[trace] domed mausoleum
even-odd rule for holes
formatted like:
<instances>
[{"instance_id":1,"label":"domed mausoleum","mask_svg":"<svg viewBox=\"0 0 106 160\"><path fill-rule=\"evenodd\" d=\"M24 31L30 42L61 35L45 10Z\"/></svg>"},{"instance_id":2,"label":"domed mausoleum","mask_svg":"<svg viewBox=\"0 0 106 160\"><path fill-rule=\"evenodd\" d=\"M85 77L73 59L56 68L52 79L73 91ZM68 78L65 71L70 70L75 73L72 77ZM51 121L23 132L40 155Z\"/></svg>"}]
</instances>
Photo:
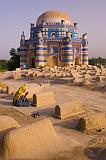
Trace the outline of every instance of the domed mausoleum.
<instances>
[{"instance_id":1,"label":"domed mausoleum","mask_svg":"<svg viewBox=\"0 0 106 160\"><path fill-rule=\"evenodd\" d=\"M59 11L47 11L39 16L37 20L36 25L35 24L31 24L30 33L30 37L27 41L25 38L24 31L21 37L20 46L19 50L20 56L20 68L33 68L37 67L54 66L68 66L77 64L82 65L88 65L88 46L87 33L83 34L81 38L81 36L79 36L77 23L72 23L70 16L69 17L66 13Z\"/></svg>"}]
</instances>

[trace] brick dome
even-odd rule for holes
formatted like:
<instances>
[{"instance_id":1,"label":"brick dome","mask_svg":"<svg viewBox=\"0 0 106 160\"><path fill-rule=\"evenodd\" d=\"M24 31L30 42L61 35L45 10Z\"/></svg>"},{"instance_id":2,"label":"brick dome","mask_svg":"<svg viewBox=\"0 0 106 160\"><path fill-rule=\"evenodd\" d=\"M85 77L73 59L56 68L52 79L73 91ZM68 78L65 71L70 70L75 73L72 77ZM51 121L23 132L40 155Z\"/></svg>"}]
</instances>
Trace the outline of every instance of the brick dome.
<instances>
[{"instance_id":1,"label":"brick dome","mask_svg":"<svg viewBox=\"0 0 106 160\"><path fill-rule=\"evenodd\" d=\"M65 25L71 25L71 21L70 16L69 16L65 13L61 11L48 11L44 13L39 16L36 23L37 25L37 26L43 23L42 22L46 23L44 24L49 24L50 25L59 23L64 22Z\"/></svg>"}]
</instances>

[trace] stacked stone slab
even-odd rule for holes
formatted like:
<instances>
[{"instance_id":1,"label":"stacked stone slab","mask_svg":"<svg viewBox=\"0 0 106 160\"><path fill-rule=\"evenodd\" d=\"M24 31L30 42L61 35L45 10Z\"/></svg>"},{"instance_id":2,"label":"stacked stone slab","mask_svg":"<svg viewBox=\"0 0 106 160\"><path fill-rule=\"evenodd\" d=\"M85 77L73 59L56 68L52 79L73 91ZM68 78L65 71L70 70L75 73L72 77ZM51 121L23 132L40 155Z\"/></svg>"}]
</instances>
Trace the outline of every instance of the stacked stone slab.
<instances>
[{"instance_id":1,"label":"stacked stone slab","mask_svg":"<svg viewBox=\"0 0 106 160\"><path fill-rule=\"evenodd\" d=\"M6 93L7 95L8 91L8 87L5 83L1 82L0 83L0 92L2 93Z\"/></svg>"},{"instance_id":2,"label":"stacked stone slab","mask_svg":"<svg viewBox=\"0 0 106 160\"><path fill-rule=\"evenodd\" d=\"M100 77L98 76L92 76L90 80L91 83L96 83L100 82Z\"/></svg>"},{"instance_id":3,"label":"stacked stone slab","mask_svg":"<svg viewBox=\"0 0 106 160\"><path fill-rule=\"evenodd\" d=\"M15 79L16 80L21 78L21 72L19 71L13 71L12 73L13 79Z\"/></svg>"},{"instance_id":4,"label":"stacked stone slab","mask_svg":"<svg viewBox=\"0 0 106 160\"><path fill-rule=\"evenodd\" d=\"M85 80L84 75L80 73L78 73L75 78L74 83L77 85L83 85Z\"/></svg>"},{"instance_id":5,"label":"stacked stone slab","mask_svg":"<svg viewBox=\"0 0 106 160\"><path fill-rule=\"evenodd\" d=\"M78 116L78 115L86 113L85 112L84 108L83 110L83 106L82 102L78 101L67 101L69 102L65 102L56 106L55 109L55 117L56 117L60 119L64 119L69 118L74 116Z\"/></svg>"},{"instance_id":6,"label":"stacked stone slab","mask_svg":"<svg viewBox=\"0 0 106 160\"><path fill-rule=\"evenodd\" d=\"M50 67L40 68L24 70L17 71L7 72L3 74L2 78L7 79L11 78L16 80L22 78L33 78L31 79L38 78L46 78L44 79L53 78L65 78L69 77L71 79L70 77L73 77L75 79L74 84L89 85L97 84L99 82L104 84L106 80L106 69L104 67L102 68L101 69L96 66L86 65L78 66L80 65L73 66L69 66L68 64L71 63L73 64L73 62L71 62L71 56L70 58L70 62L67 62L67 67L56 67L58 66ZM80 77L83 75L85 77ZM65 60L67 61L67 59ZM85 56L85 53L84 54Z\"/></svg>"},{"instance_id":7,"label":"stacked stone slab","mask_svg":"<svg viewBox=\"0 0 106 160\"><path fill-rule=\"evenodd\" d=\"M101 83L106 81L106 76L102 75L99 76L100 80Z\"/></svg>"},{"instance_id":8,"label":"stacked stone slab","mask_svg":"<svg viewBox=\"0 0 106 160\"><path fill-rule=\"evenodd\" d=\"M33 105L36 107L42 107L49 106L50 108L50 106L55 104L56 103L55 98L54 92L52 91L47 91L49 92L44 92L36 94L33 95Z\"/></svg>"},{"instance_id":9,"label":"stacked stone slab","mask_svg":"<svg viewBox=\"0 0 106 160\"><path fill-rule=\"evenodd\" d=\"M2 78L7 79L13 79L13 75L11 74L14 72L10 71L8 71L3 73L2 74Z\"/></svg>"},{"instance_id":10,"label":"stacked stone slab","mask_svg":"<svg viewBox=\"0 0 106 160\"><path fill-rule=\"evenodd\" d=\"M99 131L100 130L101 132L101 128L102 130L105 126L106 128L106 119L105 114L101 113L95 113L91 114L88 114L87 116L80 118L78 122L77 129L81 131L88 132L88 133L91 132Z\"/></svg>"}]
</instances>

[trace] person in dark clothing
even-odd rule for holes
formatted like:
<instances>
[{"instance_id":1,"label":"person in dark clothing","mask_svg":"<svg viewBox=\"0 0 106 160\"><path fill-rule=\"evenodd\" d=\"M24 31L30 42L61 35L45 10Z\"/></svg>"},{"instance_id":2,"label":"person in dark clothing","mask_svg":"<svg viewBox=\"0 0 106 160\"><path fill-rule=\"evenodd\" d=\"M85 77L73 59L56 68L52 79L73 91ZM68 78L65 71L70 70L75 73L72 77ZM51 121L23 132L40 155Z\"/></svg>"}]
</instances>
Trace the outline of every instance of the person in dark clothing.
<instances>
[{"instance_id":1,"label":"person in dark clothing","mask_svg":"<svg viewBox=\"0 0 106 160\"><path fill-rule=\"evenodd\" d=\"M23 106L28 107L29 107L33 104L27 99L28 92L26 92L25 95L21 96L16 102L16 106L19 107Z\"/></svg>"}]
</instances>

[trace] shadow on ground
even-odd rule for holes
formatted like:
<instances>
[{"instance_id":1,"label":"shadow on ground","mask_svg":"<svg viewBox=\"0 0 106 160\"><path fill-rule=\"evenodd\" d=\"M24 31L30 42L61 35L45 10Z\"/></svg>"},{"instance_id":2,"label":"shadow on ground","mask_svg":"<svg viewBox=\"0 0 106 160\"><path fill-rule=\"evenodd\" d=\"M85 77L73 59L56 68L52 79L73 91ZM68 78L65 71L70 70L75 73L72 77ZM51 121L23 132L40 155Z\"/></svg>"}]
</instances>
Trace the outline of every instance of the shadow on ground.
<instances>
[{"instance_id":1,"label":"shadow on ground","mask_svg":"<svg viewBox=\"0 0 106 160\"><path fill-rule=\"evenodd\" d=\"M39 109L36 111L31 113L33 114L37 112L39 112L41 116L52 117L53 116L55 111L54 112L54 108L43 108L45 109L42 108L40 109Z\"/></svg>"},{"instance_id":2,"label":"shadow on ground","mask_svg":"<svg viewBox=\"0 0 106 160\"><path fill-rule=\"evenodd\" d=\"M62 122L59 122L54 124L55 126L59 126L64 128L76 130L77 126L78 120L70 119L72 120L66 120Z\"/></svg>"},{"instance_id":3,"label":"shadow on ground","mask_svg":"<svg viewBox=\"0 0 106 160\"><path fill-rule=\"evenodd\" d=\"M12 106L13 106L12 102L0 101L0 105L2 105L9 106L7 105Z\"/></svg>"},{"instance_id":4,"label":"shadow on ground","mask_svg":"<svg viewBox=\"0 0 106 160\"><path fill-rule=\"evenodd\" d=\"M106 85L102 86L98 86L92 89L92 91L95 91L102 92L106 93Z\"/></svg>"},{"instance_id":5,"label":"shadow on ground","mask_svg":"<svg viewBox=\"0 0 106 160\"><path fill-rule=\"evenodd\" d=\"M77 146L75 147L70 151L64 151L57 153L54 159L55 160L88 160L88 159L84 151L84 148L81 146Z\"/></svg>"},{"instance_id":6,"label":"shadow on ground","mask_svg":"<svg viewBox=\"0 0 106 160\"><path fill-rule=\"evenodd\" d=\"M98 147L95 147L91 148L87 148L85 149L85 153L88 158L92 160L106 160L106 147L102 148Z\"/></svg>"}]
</instances>

